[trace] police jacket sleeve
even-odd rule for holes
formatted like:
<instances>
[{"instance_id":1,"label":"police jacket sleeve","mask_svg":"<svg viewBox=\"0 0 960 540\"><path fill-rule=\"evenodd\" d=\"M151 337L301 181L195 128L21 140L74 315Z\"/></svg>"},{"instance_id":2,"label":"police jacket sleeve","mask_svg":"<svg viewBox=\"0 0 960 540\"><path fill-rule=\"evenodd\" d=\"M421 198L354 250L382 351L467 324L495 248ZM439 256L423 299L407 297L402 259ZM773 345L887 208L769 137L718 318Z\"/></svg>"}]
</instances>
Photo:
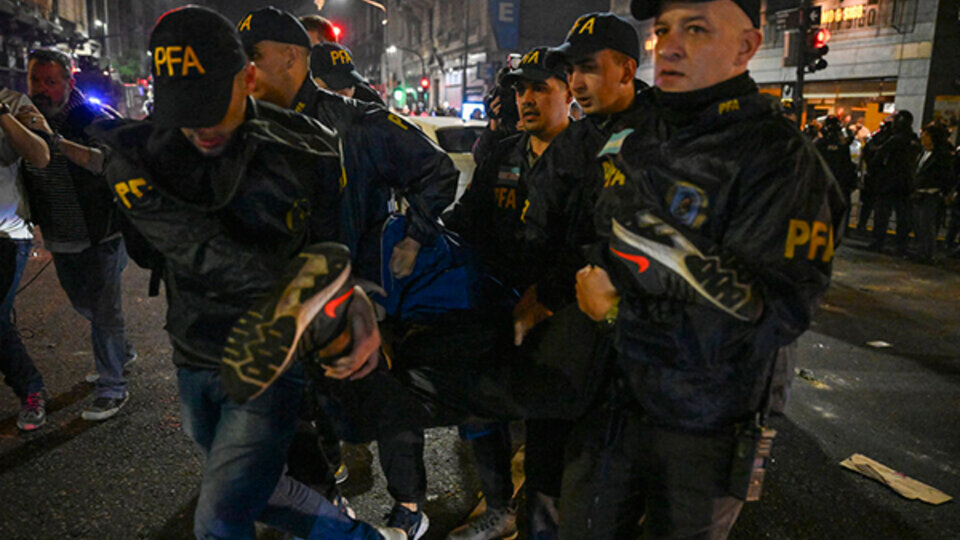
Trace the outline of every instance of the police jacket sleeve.
<instances>
[{"instance_id":1,"label":"police jacket sleeve","mask_svg":"<svg viewBox=\"0 0 960 540\"><path fill-rule=\"evenodd\" d=\"M764 299L764 318L776 325L785 344L793 340L809 327L813 314L829 284L832 260L845 211L845 205L838 186L812 147L799 137L779 137L779 142L755 153L756 158L741 169L738 196L732 208L721 243L724 250L737 257L754 271ZM773 135L758 140L776 140Z\"/></svg>"},{"instance_id":2,"label":"police jacket sleeve","mask_svg":"<svg viewBox=\"0 0 960 540\"><path fill-rule=\"evenodd\" d=\"M480 242L483 234L485 216L489 221L490 212L494 206L492 186L493 177L496 173L497 158L488 151L487 158L480 162L474 172L470 182L463 194L452 209L443 215L444 226L462 236L469 244L475 245Z\"/></svg>"},{"instance_id":3,"label":"police jacket sleeve","mask_svg":"<svg viewBox=\"0 0 960 540\"><path fill-rule=\"evenodd\" d=\"M364 149L377 168L381 177L388 179L390 187L398 191L410 204L406 234L423 244L428 243L435 235L437 230L436 221L444 210L454 201L459 174L450 157L418 128L382 108L373 108L366 112L366 121L374 124L377 129L365 129Z\"/></svg>"}]
</instances>

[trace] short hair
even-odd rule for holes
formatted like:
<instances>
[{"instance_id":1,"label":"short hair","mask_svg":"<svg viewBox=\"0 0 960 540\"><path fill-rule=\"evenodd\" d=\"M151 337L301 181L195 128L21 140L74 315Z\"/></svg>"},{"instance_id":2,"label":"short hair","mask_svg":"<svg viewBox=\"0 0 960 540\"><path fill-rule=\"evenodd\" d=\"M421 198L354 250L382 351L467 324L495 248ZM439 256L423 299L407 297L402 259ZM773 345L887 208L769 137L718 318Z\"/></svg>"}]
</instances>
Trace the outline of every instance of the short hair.
<instances>
[{"instance_id":1,"label":"short hair","mask_svg":"<svg viewBox=\"0 0 960 540\"><path fill-rule=\"evenodd\" d=\"M70 79L73 74L75 65L72 57L68 54L60 50L52 48L43 48L30 51L28 58L28 62L35 59L38 64L58 64L63 70L65 79Z\"/></svg>"},{"instance_id":2,"label":"short hair","mask_svg":"<svg viewBox=\"0 0 960 540\"><path fill-rule=\"evenodd\" d=\"M300 17L300 22L308 32L317 32L322 36L325 41L337 43L338 37L335 32L333 23L328 19L319 15L307 15Z\"/></svg>"},{"instance_id":3,"label":"short hair","mask_svg":"<svg viewBox=\"0 0 960 540\"><path fill-rule=\"evenodd\" d=\"M949 129L941 123L936 120L925 125L922 131L928 134L935 146L947 146L949 143Z\"/></svg>"}]
</instances>

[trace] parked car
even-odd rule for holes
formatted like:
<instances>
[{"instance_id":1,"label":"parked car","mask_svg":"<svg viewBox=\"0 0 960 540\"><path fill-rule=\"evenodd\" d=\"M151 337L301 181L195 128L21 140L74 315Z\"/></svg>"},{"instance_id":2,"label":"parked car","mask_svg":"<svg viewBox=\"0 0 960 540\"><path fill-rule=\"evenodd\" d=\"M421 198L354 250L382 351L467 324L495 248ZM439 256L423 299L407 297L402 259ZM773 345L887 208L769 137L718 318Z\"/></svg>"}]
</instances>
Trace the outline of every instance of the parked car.
<instances>
[{"instance_id":1,"label":"parked car","mask_svg":"<svg viewBox=\"0 0 960 540\"><path fill-rule=\"evenodd\" d=\"M461 196L472 177L475 167L472 151L475 143L486 127L486 122L471 120L463 120L453 117L408 116L404 118L419 127L450 156L454 164L460 172L457 191L457 200Z\"/></svg>"}]
</instances>

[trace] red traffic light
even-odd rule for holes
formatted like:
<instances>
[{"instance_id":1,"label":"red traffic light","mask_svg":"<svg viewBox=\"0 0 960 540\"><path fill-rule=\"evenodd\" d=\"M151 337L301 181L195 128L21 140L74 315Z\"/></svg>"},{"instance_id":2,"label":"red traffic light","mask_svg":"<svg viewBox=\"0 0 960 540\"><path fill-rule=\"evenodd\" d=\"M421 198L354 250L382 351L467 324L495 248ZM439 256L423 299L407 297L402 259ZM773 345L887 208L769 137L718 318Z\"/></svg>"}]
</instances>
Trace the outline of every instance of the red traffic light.
<instances>
[{"instance_id":1,"label":"red traffic light","mask_svg":"<svg viewBox=\"0 0 960 540\"><path fill-rule=\"evenodd\" d=\"M830 31L824 28L819 28L814 35L812 46L817 49L825 47L829 41L831 37Z\"/></svg>"},{"instance_id":2,"label":"red traffic light","mask_svg":"<svg viewBox=\"0 0 960 540\"><path fill-rule=\"evenodd\" d=\"M428 77L422 77L420 80L420 87L425 90L430 88L430 81Z\"/></svg>"},{"instance_id":3,"label":"red traffic light","mask_svg":"<svg viewBox=\"0 0 960 540\"><path fill-rule=\"evenodd\" d=\"M343 31L341 27L341 26L335 24L333 25L332 26L332 31L338 43L340 39Z\"/></svg>"}]
</instances>

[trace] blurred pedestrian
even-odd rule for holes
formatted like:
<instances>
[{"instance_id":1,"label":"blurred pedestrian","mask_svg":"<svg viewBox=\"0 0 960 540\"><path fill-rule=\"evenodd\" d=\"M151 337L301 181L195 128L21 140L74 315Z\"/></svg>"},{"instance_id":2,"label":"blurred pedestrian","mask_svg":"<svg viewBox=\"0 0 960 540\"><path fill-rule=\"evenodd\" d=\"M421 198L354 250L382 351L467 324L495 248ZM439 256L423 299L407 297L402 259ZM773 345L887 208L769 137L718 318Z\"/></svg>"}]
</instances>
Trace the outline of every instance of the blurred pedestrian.
<instances>
[{"instance_id":1,"label":"blurred pedestrian","mask_svg":"<svg viewBox=\"0 0 960 540\"><path fill-rule=\"evenodd\" d=\"M19 174L22 161L27 161L40 170L50 162L50 154L46 142L36 133L29 130L25 125L37 124L42 117L27 96L0 85L0 297L0 371L6 384L12 388L22 405L17 418L17 427L25 432L40 428L46 421L46 393L43 379L23 345L12 316L14 301L25 266L30 254L33 235L26 214Z\"/></svg>"},{"instance_id":2,"label":"blurred pedestrian","mask_svg":"<svg viewBox=\"0 0 960 540\"><path fill-rule=\"evenodd\" d=\"M871 170L876 186L876 214L874 222L873 241L868 248L879 251L883 249L887 234L887 230L891 214L896 213L896 239L898 256L906 254L912 223L912 209L910 203L910 198L916 164L922 149L920 142L912 127L913 114L906 110L901 110L894 115L890 129L890 136L878 145L871 160Z\"/></svg>"},{"instance_id":3,"label":"blurred pedestrian","mask_svg":"<svg viewBox=\"0 0 960 540\"><path fill-rule=\"evenodd\" d=\"M924 150L917 163L912 195L915 220L914 230L917 244L919 261L932 264L936 251L936 244L940 223L940 217L944 209L944 197L956 184L956 174L954 170L955 157L949 141L949 132L944 125L933 122L923 128L920 139Z\"/></svg>"},{"instance_id":4,"label":"blurred pedestrian","mask_svg":"<svg viewBox=\"0 0 960 540\"><path fill-rule=\"evenodd\" d=\"M119 218L113 197L103 176L104 154L84 131L94 122L112 117L89 101L75 85L72 58L55 49L38 49L30 53L27 76L28 93L53 130L48 141L52 158L46 168L40 169L26 163L24 175L32 219L41 229L45 246L52 254L59 281L75 310L90 322L92 346L96 372L87 376L87 381L95 383L95 400L82 411L83 419L97 421L113 417L130 400L123 368L138 357L127 341L122 306L122 272L127 262L127 253L119 229Z\"/></svg>"}]
</instances>

